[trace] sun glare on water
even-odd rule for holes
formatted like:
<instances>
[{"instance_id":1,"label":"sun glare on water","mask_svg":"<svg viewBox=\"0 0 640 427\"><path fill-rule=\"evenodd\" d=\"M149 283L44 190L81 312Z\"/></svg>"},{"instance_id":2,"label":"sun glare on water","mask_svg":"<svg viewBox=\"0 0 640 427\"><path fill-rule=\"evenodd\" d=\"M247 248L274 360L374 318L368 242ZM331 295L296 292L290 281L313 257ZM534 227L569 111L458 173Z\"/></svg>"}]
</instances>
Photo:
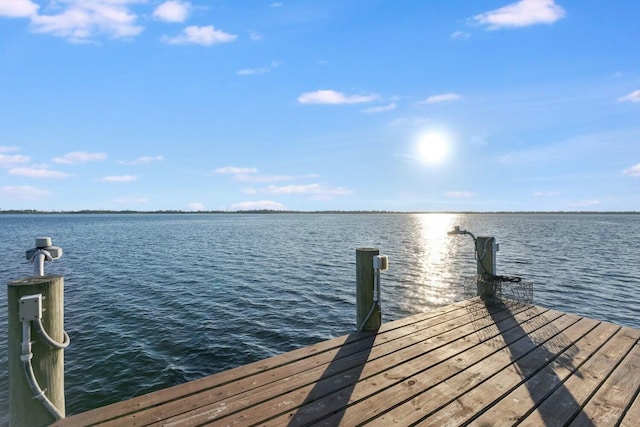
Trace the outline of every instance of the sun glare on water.
<instances>
[{"instance_id":1,"label":"sun glare on water","mask_svg":"<svg viewBox=\"0 0 640 427\"><path fill-rule=\"evenodd\" d=\"M430 132L425 132L418 137L416 146L417 156L421 162L430 165L434 165L442 163L448 156L450 148L450 142L448 136L441 132L432 131Z\"/></svg>"}]
</instances>

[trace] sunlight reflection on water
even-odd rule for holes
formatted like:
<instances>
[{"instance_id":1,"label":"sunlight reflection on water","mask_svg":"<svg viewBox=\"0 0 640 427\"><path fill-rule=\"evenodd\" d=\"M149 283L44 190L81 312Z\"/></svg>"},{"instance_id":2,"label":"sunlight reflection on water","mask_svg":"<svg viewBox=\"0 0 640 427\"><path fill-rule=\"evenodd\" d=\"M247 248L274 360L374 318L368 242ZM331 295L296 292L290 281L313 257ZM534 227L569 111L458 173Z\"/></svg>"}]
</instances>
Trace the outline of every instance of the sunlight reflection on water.
<instances>
[{"instance_id":1,"label":"sunlight reflection on water","mask_svg":"<svg viewBox=\"0 0 640 427\"><path fill-rule=\"evenodd\" d=\"M405 288L404 292L398 296L402 298L401 304L406 311L411 312L421 311L428 307L436 307L450 303L458 299L459 290L455 283L460 274L456 269L456 259L467 256L471 247L467 241L467 250L447 234L459 220L459 214L413 214L411 218L411 225L408 238L412 243L412 247L404 253L410 258L406 261L412 268L403 268L401 282L413 284Z\"/></svg>"}]
</instances>

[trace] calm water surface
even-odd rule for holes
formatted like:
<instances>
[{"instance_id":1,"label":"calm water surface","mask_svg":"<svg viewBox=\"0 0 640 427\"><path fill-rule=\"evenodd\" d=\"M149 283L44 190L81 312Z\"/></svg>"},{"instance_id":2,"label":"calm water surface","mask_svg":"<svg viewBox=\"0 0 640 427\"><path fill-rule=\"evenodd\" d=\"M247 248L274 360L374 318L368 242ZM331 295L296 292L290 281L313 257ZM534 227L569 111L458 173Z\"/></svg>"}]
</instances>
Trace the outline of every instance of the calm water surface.
<instances>
[{"instance_id":1,"label":"calm water surface","mask_svg":"<svg viewBox=\"0 0 640 427\"><path fill-rule=\"evenodd\" d=\"M383 321L389 321L449 304L464 298L462 278L475 274L472 240L466 236L446 236L455 224L476 234L495 236L500 245L497 264L499 274L522 276L535 282L534 303L640 329L640 214L281 214L137 215L0 215L0 241L4 247L0 273L2 284L32 275L33 267L24 260L24 251L33 246L35 237L52 236L54 245L64 248L64 257L46 265L46 273L65 276L65 327L71 338L71 345L65 352L67 414L73 414L146 393L354 331L355 327L355 247L374 246L390 257L390 270L382 274ZM6 423L8 389L6 344L0 347L0 424ZM7 325L6 286L0 296L0 324ZM0 342L7 343L6 326L0 328Z\"/></svg>"}]
</instances>

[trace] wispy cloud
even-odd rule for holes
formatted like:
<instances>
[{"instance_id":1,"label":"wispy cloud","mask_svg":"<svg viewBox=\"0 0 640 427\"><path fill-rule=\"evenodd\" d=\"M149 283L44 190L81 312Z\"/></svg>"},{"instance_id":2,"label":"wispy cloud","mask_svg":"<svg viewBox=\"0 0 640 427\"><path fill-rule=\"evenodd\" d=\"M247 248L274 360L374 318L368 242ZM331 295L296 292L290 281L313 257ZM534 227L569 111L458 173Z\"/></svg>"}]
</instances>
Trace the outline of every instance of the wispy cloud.
<instances>
[{"instance_id":1,"label":"wispy cloud","mask_svg":"<svg viewBox=\"0 0 640 427\"><path fill-rule=\"evenodd\" d=\"M117 163L125 165L133 165L150 164L150 163L163 161L166 159L162 156L160 155L156 156L143 156L136 159L132 161L117 161Z\"/></svg>"},{"instance_id":2,"label":"wispy cloud","mask_svg":"<svg viewBox=\"0 0 640 427\"><path fill-rule=\"evenodd\" d=\"M20 148L19 147L9 146L0 146L0 153L15 152L20 150Z\"/></svg>"},{"instance_id":3,"label":"wispy cloud","mask_svg":"<svg viewBox=\"0 0 640 427\"><path fill-rule=\"evenodd\" d=\"M629 102L636 103L640 102L640 90L636 90L626 95L619 98L618 97L618 102Z\"/></svg>"},{"instance_id":4,"label":"wispy cloud","mask_svg":"<svg viewBox=\"0 0 640 427\"><path fill-rule=\"evenodd\" d=\"M51 195L51 191L36 188L29 186L5 186L0 188L0 197L12 199L23 200L40 200Z\"/></svg>"},{"instance_id":5,"label":"wispy cloud","mask_svg":"<svg viewBox=\"0 0 640 427\"><path fill-rule=\"evenodd\" d=\"M248 201L235 204L231 206L231 210L240 210L238 211L247 210L286 210L285 205L281 204L281 203L269 200L262 200L260 201Z\"/></svg>"},{"instance_id":6,"label":"wispy cloud","mask_svg":"<svg viewBox=\"0 0 640 427\"><path fill-rule=\"evenodd\" d=\"M237 167L231 166L228 166L224 167L218 168L213 171L213 173L218 174L254 174L258 172L257 168Z\"/></svg>"},{"instance_id":7,"label":"wispy cloud","mask_svg":"<svg viewBox=\"0 0 640 427\"><path fill-rule=\"evenodd\" d=\"M13 167L17 164L21 164L30 162L31 160L30 156L20 155L10 155L0 154L0 167L5 168L9 167Z\"/></svg>"},{"instance_id":8,"label":"wispy cloud","mask_svg":"<svg viewBox=\"0 0 640 427\"><path fill-rule=\"evenodd\" d=\"M344 104L353 104L370 102L378 99L378 95L348 95L332 90L319 90L314 92L308 92L303 94L298 97L298 102L304 104L331 104L335 105Z\"/></svg>"},{"instance_id":9,"label":"wispy cloud","mask_svg":"<svg viewBox=\"0 0 640 427\"><path fill-rule=\"evenodd\" d=\"M428 98L420 102L420 104L431 104L443 102L454 101L462 98L462 96L458 94L454 93L445 93L443 94L433 95L428 97Z\"/></svg>"},{"instance_id":10,"label":"wispy cloud","mask_svg":"<svg viewBox=\"0 0 640 427\"><path fill-rule=\"evenodd\" d=\"M565 10L560 6L555 4L554 0L520 0L507 6L474 16L471 20L486 27L490 30L495 30L505 28L512 28L529 26L539 24L551 24L563 18L566 14Z\"/></svg>"},{"instance_id":11,"label":"wispy cloud","mask_svg":"<svg viewBox=\"0 0 640 427\"><path fill-rule=\"evenodd\" d=\"M283 5L283 3L281 2L272 2L270 5L270 7L275 8L282 7Z\"/></svg>"},{"instance_id":12,"label":"wispy cloud","mask_svg":"<svg viewBox=\"0 0 640 427\"><path fill-rule=\"evenodd\" d=\"M40 6L29 0L0 0L0 16L15 18L35 16Z\"/></svg>"},{"instance_id":13,"label":"wispy cloud","mask_svg":"<svg viewBox=\"0 0 640 427\"><path fill-rule=\"evenodd\" d=\"M314 183L315 184L276 186L268 186L265 191L270 194L281 195L311 195L318 198L323 198L323 199L349 195L353 193L352 191L345 188L339 187L333 188L324 186L320 184Z\"/></svg>"},{"instance_id":14,"label":"wispy cloud","mask_svg":"<svg viewBox=\"0 0 640 427\"><path fill-rule=\"evenodd\" d=\"M453 39L466 39L471 37L471 34L467 32L461 31L456 31L452 33L450 37Z\"/></svg>"},{"instance_id":15,"label":"wispy cloud","mask_svg":"<svg viewBox=\"0 0 640 427\"><path fill-rule=\"evenodd\" d=\"M103 161L107 159L106 153L100 152L94 152L94 153L83 151L77 151L68 153L63 156L54 158L53 162L61 164L75 164L91 162L96 161Z\"/></svg>"},{"instance_id":16,"label":"wispy cloud","mask_svg":"<svg viewBox=\"0 0 640 427\"><path fill-rule=\"evenodd\" d=\"M401 126L404 127L419 127L431 123L432 119L427 117L408 116L406 117L402 117L394 119L388 126L395 127Z\"/></svg>"},{"instance_id":17,"label":"wispy cloud","mask_svg":"<svg viewBox=\"0 0 640 427\"><path fill-rule=\"evenodd\" d=\"M640 177L640 163L639 163L635 165L625 170L624 169L624 174L629 176L636 177Z\"/></svg>"},{"instance_id":18,"label":"wispy cloud","mask_svg":"<svg viewBox=\"0 0 640 427\"><path fill-rule=\"evenodd\" d=\"M32 178L43 179L64 179L72 176L73 175L64 172L52 170L47 168L41 167L40 168L34 167L26 167L22 168L14 168L9 170L8 173L12 175Z\"/></svg>"},{"instance_id":19,"label":"wispy cloud","mask_svg":"<svg viewBox=\"0 0 640 427\"><path fill-rule=\"evenodd\" d=\"M98 35L104 35L114 38L123 38L136 36L143 31L143 27L136 24L138 16L130 10L130 6L139 0L95 0L91 1L77 0L69 0L49 3L57 13L48 15L34 14L30 15L33 32L52 34L59 37L63 37L76 42L85 42Z\"/></svg>"},{"instance_id":20,"label":"wispy cloud","mask_svg":"<svg viewBox=\"0 0 640 427\"><path fill-rule=\"evenodd\" d=\"M188 2L183 2L175 0L170 0L159 5L153 12L153 17L160 20L168 22L184 22L188 17L192 5Z\"/></svg>"},{"instance_id":21,"label":"wispy cloud","mask_svg":"<svg viewBox=\"0 0 640 427\"><path fill-rule=\"evenodd\" d=\"M269 73L280 65L280 61L274 61L269 65L257 68L248 68L242 69L237 71L236 74L241 76L245 76L261 74Z\"/></svg>"},{"instance_id":22,"label":"wispy cloud","mask_svg":"<svg viewBox=\"0 0 640 427\"><path fill-rule=\"evenodd\" d=\"M387 105L371 107L361 110L361 112L366 113L377 113L391 111L396 109L396 103L393 102Z\"/></svg>"},{"instance_id":23,"label":"wispy cloud","mask_svg":"<svg viewBox=\"0 0 640 427\"><path fill-rule=\"evenodd\" d=\"M445 193L445 196L449 198L469 198L474 197L474 193L467 191L450 191Z\"/></svg>"},{"instance_id":24,"label":"wispy cloud","mask_svg":"<svg viewBox=\"0 0 640 427\"><path fill-rule=\"evenodd\" d=\"M178 45L187 44L196 44L204 46L210 46L214 44L218 44L231 42L237 38L237 35L231 34L220 30L216 30L211 24L210 26L189 26L185 28L181 34L175 37L163 36L162 39L165 43Z\"/></svg>"},{"instance_id":25,"label":"wispy cloud","mask_svg":"<svg viewBox=\"0 0 640 427\"><path fill-rule=\"evenodd\" d=\"M286 175L278 175L258 174L258 168L227 166L216 169L211 173L215 174L232 175L232 177L235 181L247 183L262 183L279 182L292 180L302 178L316 177L316 175L307 175L298 177Z\"/></svg>"},{"instance_id":26,"label":"wispy cloud","mask_svg":"<svg viewBox=\"0 0 640 427\"><path fill-rule=\"evenodd\" d=\"M133 182L137 180L137 176L127 175L122 175L120 176L107 176L100 178L97 179L97 181L107 183L124 183Z\"/></svg>"},{"instance_id":27,"label":"wispy cloud","mask_svg":"<svg viewBox=\"0 0 640 427\"><path fill-rule=\"evenodd\" d=\"M285 175L274 175L252 174L237 174L232 178L236 181L246 183L263 183L278 182L289 181L297 178L296 177Z\"/></svg>"}]
</instances>

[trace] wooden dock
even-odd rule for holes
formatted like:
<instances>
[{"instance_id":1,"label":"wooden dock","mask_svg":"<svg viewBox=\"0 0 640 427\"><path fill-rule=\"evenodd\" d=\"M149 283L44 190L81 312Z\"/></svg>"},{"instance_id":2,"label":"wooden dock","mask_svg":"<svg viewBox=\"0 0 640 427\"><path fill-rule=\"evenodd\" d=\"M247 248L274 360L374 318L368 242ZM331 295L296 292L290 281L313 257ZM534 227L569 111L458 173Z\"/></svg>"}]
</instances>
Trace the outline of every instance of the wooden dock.
<instances>
[{"instance_id":1,"label":"wooden dock","mask_svg":"<svg viewBox=\"0 0 640 427\"><path fill-rule=\"evenodd\" d=\"M54 424L60 426L235 425L239 426L356 425L466 425L487 426L508 425L637 426L640 422L640 331L532 305L486 305L477 298L382 325L377 333L354 333L153 393L70 417Z\"/></svg>"}]
</instances>

